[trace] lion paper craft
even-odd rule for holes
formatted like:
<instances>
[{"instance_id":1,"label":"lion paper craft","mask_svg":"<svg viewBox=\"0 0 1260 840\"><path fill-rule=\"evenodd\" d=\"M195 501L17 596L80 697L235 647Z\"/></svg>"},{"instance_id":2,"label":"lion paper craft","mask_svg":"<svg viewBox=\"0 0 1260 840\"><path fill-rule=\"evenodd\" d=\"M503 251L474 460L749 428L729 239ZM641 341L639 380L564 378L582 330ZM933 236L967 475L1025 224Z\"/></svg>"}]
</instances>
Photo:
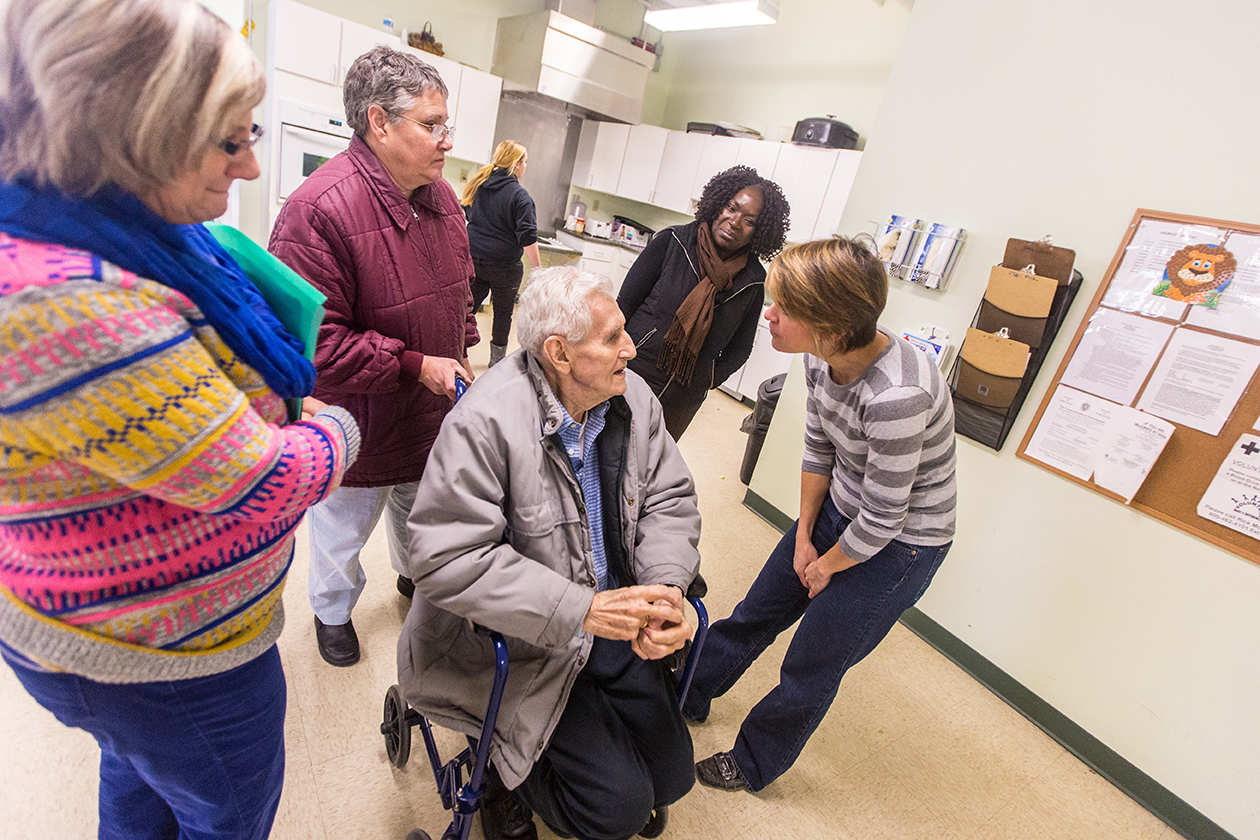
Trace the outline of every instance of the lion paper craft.
<instances>
[{"instance_id":1,"label":"lion paper craft","mask_svg":"<svg viewBox=\"0 0 1260 840\"><path fill-rule=\"evenodd\" d=\"M1221 245L1197 244L1181 248L1168 261L1162 278L1151 294L1173 300L1216 309L1221 294L1233 277L1237 263L1233 254Z\"/></svg>"}]
</instances>

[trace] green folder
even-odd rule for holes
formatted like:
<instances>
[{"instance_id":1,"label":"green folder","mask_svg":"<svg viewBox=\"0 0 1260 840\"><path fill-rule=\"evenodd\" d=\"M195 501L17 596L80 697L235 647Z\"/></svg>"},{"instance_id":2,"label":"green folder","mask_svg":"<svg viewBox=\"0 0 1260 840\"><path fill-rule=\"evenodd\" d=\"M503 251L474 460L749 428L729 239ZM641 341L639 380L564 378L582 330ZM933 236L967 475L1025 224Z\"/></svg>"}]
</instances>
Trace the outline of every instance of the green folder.
<instances>
[{"instance_id":1,"label":"green folder","mask_svg":"<svg viewBox=\"0 0 1260 840\"><path fill-rule=\"evenodd\" d=\"M237 229L221 223L209 222L204 225L216 239L235 260L258 289L284 327L303 342L305 356L313 362L319 327L324 317L326 296L286 265ZM300 418L301 399L287 400L290 422Z\"/></svg>"}]
</instances>

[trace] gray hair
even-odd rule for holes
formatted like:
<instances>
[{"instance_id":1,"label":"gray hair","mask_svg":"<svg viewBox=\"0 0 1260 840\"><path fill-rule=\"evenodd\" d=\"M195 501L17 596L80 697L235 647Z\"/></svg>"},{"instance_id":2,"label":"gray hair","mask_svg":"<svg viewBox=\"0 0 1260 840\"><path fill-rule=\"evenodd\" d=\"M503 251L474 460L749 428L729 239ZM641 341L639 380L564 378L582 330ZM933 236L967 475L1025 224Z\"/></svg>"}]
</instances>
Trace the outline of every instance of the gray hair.
<instances>
[{"instance_id":1,"label":"gray hair","mask_svg":"<svg viewBox=\"0 0 1260 840\"><path fill-rule=\"evenodd\" d=\"M265 92L265 74L243 38L196 0L11 0L4 14L0 40L0 178L49 184L68 194L87 196L112 183L136 194L148 192L199 166L207 153L230 132L233 119L261 102Z\"/></svg>"},{"instance_id":2,"label":"gray hair","mask_svg":"<svg viewBox=\"0 0 1260 840\"><path fill-rule=\"evenodd\" d=\"M348 124L360 138L366 138L369 126L368 113L370 106L377 105L383 109L393 125L400 121L399 115L410 109L417 98L433 91L440 92L444 98L449 96L448 90L436 69L413 55L381 45L355 59L344 79L343 100Z\"/></svg>"},{"instance_id":3,"label":"gray hair","mask_svg":"<svg viewBox=\"0 0 1260 840\"><path fill-rule=\"evenodd\" d=\"M518 338L522 346L536 356L541 356L544 342L552 335L559 335L574 343L579 343L587 337L593 322L588 299L593 293L614 297L611 279L604 276L580 271L570 265L536 269L530 273L528 283L519 296L516 312Z\"/></svg>"}]
</instances>

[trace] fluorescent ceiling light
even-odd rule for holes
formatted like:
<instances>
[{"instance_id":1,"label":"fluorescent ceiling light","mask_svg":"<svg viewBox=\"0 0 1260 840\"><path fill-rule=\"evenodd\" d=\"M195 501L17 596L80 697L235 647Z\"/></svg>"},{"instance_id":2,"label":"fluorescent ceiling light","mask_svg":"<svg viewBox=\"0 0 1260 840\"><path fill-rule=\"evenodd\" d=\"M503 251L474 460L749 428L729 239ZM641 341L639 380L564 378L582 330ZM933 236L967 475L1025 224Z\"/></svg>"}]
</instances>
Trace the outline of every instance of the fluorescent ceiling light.
<instances>
[{"instance_id":1,"label":"fluorescent ceiling light","mask_svg":"<svg viewBox=\"0 0 1260 840\"><path fill-rule=\"evenodd\" d=\"M731 2L715 2L683 7L650 10L645 14L644 23L661 31L676 31L773 24L777 21L778 9L771 0L735 0Z\"/></svg>"}]
</instances>

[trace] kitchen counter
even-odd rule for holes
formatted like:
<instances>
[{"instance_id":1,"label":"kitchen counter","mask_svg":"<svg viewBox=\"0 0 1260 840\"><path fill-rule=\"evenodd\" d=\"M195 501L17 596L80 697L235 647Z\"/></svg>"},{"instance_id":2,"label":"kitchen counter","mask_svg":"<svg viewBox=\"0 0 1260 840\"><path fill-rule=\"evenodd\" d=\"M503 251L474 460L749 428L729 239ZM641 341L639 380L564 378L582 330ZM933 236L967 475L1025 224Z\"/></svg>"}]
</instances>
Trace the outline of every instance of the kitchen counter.
<instances>
[{"instance_id":1,"label":"kitchen counter","mask_svg":"<svg viewBox=\"0 0 1260 840\"><path fill-rule=\"evenodd\" d=\"M589 243L619 247L637 255L643 251L645 245L637 245L622 241L593 236L585 233L579 234L566 230L558 230L555 238L561 242L580 251L583 244Z\"/></svg>"}]
</instances>

